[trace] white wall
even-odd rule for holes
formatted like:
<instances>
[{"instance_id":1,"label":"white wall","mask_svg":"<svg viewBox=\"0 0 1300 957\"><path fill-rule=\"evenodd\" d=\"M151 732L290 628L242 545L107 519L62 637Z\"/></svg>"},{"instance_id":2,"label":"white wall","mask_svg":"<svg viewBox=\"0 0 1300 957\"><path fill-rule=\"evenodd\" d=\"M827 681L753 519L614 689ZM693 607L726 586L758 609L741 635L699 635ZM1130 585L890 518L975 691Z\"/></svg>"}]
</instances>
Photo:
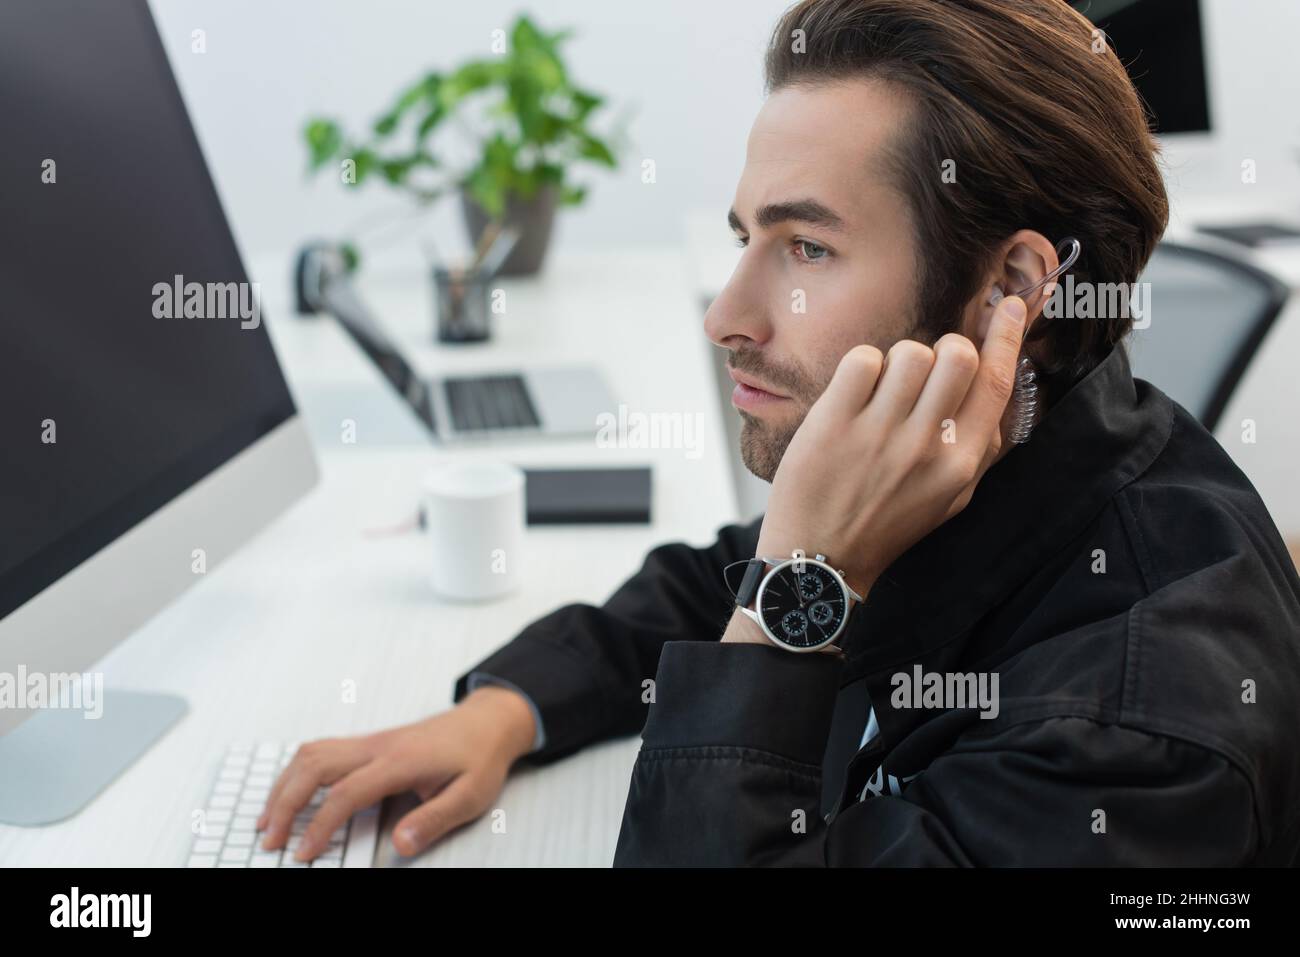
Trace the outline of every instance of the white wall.
<instances>
[{"instance_id":1,"label":"white wall","mask_svg":"<svg viewBox=\"0 0 1300 957\"><path fill-rule=\"evenodd\" d=\"M305 180L306 152L299 133L305 117L319 112L337 116L359 131L388 107L402 87L429 68L448 68L471 56L489 56L492 29L507 29L521 3L487 0L472 3L402 0L268 2L260 0L152 0L164 41L242 245L250 256L292 250L305 236L337 235L342 227L370 211L402 206L402 200L379 185L348 195L336 179ZM578 180L593 184L587 205L564 213L557 240L578 246L678 242L682 236L681 216L688 208L729 202L742 164L748 127L761 102L761 52L768 32L786 3L782 0L657 0L648 4L599 0L540 0L527 6L543 29L578 28L567 52L573 79L636 111L630 130L634 140L618 172L593 167ZM450 202L434 212L436 234L460 242L459 210ZM648 187L639 180L642 158L657 162L657 183ZM191 53L191 30L206 30L206 53Z\"/></svg>"},{"instance_id":2,"label":"white wall","mask_svg":"<svg viewBox=\"0 0 1300 957\"><path fill-rule=\"evenodd\" d=\"M323 111L360 128L384 110L402 85L429 67L448 67L471 55L488 55L491 30L507 27L520 3L488 0L468 4L443 0L311 0L152 0L164 39L241 241L250 255L287 252L309 235L332 235L369 211L401 207L402 201L378 185L350 195L327 176L307 182L300 129L305 116ZM726 208L741 168L746 132L761 101L761 51L786 0L659 0L651 4L600 0L538 0L528 6L544 28L577 27L568 52L575 78L637 112L624 167L614 174L591 169L592 195L587 205L564 215L558 241L575 246L679 242L685 211L703 206ZM1177 140L1169 148L1171 192L1175 197L1235 187L1243 157L1257 160L1261 187L1300 192L1300 61L1294 47L1300 35L1300 3L1293 0L1205 0L1215 131L1209 142ZM446 243L460 239L458 211L448 203L434 214L433 227ZM654 158L659 181L651 187L640 183L640 160ZM196 27L206 31L207 53L191 53L190 34Z\"/></svg>"}]
</instances>

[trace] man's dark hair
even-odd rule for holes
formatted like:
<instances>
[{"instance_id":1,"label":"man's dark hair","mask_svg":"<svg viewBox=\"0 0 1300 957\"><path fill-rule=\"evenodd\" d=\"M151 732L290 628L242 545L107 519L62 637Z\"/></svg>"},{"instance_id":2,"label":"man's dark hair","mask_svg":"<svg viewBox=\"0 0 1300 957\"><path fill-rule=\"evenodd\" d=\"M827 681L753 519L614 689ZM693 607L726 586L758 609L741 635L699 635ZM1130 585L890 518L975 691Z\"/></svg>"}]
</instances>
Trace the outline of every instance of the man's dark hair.
<instances>
[{"instance_id":1,"label":"man's dark hair","mask_svg":"<svg viewBox=\"0 0 1300 957\"><path fill-rule=\"evenodd\" d=\"M1035 229L1055 244L1069 235L1079 238L1083 252L1071 270L1076 282L1135 283L1168 222L1168 202L1146 113L1121 61L1091 23L1061 0L804 0L787 11L773 33L764 66L767 91L856 78L877 78L905 91L911 99L910 121L895 142L889 164L897 185L908 199L919 263L917 276L919 332L934 339L956 328L965 304L977 293L998 245L1020 228ZM1128 315L1076 320L1060 316L1036 320L1028 341L1045 343L1038 379L1048 403L1093 368L1130 329ZM942 181L947 160L955 161L955 182Z\"/></svg>"}]
</instances>

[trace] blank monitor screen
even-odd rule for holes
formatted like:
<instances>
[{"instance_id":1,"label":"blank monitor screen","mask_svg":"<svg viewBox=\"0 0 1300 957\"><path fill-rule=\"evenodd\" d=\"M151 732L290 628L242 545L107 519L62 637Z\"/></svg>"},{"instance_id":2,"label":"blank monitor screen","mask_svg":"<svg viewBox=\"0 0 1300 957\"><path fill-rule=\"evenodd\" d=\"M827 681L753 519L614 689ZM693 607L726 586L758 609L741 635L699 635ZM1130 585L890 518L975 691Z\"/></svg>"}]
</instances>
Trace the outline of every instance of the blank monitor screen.
<instances>
[{"instance_id":1,"label":"blank monitor screen","mask_svg":"<svg viewBox=\"0 0 1300 957\"><path fill-rule=\"evenodd\" d=\"M1125 66L1134 85L1152 114L1152 129L1159 134L1205 132L1210 129L1210 121L1200 0L1072 0L1072 5L1104 32L1108 43Z\"/></svg>"},{"instance_id":2,"label":"blank monitor screen","mask_svg":"<svg viewBox=\"0 0 1300 957\"><path fill-rule=\"evenodd\" d=\"M246 277L150 14L144 0L5 0L0 5L0 450L0 619L295 413L261 318L245 312L219 319L226 283L245 283ZM218 298L204 294L204 317L159 318L172 305L154 287L174 283L179 274L185 283L218 284Z\"/></svg>"}]
</instances>

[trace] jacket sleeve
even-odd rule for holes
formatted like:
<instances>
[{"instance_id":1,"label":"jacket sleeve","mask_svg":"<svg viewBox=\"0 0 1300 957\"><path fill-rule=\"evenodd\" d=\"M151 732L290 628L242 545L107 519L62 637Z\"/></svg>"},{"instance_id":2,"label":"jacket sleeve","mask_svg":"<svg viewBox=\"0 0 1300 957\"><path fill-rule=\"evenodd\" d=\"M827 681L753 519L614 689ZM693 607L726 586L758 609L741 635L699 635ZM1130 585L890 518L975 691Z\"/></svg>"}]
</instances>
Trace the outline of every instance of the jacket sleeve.
<instances>
[{"instance_id":1,"label":"jacket sleeve","mask_svg":"<svg viewBox=\"0 0 1300 957\"><path fill-rule=\"evenodd\" d=\"M829 823L820 817L821 765L843 663L830 655L797 655L761 645L669 642L661 655L656 692L633 773L614 861L615 866L874 866L1234 866L1249 860L1258 839L1252 789L1238 769L1213 751L1177 739L1071 716L1044 717L999 727L999 720L977 722L898 793L846 804Z\"/></svg>"},{"instance_id":2,"label":"jacket sleeve","mask_svg":"<svg viewBox=\"0 0 1300 957\"><path fill-rule=\"evenodd\" d=\"M713 543L702 549L675 542L652 549L638 572L621 585L604 605L569 604L533 623L495 653L463 672L454 684L453 701L460 701L469 691L470 677L477 672L521 689L540 716L539 747L520 760L529 764L547 764L598 740L638 733L645 723L661 649L666 641L717 641L724 630L735 602L722 575L726 565L754 557L762 517L749 523L724 526Z\"/></svg>"}]
</instances>

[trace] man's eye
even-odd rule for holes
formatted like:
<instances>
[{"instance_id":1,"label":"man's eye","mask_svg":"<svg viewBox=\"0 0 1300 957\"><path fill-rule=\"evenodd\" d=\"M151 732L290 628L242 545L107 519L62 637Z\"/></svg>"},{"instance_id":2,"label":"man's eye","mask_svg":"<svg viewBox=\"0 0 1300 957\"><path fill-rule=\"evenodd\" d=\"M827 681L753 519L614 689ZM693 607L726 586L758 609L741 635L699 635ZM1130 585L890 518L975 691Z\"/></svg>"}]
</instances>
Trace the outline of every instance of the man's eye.
<instances>
[{"instance_id":1,"label":"man's eye","mask_svg":"<svg viewBox=\"0 0 1300 957\"><path fill-rule=\"evenodd\" d=\"M735 236L735 245L741 248L747 247L748 242L748 238L741 236Z\"/></svg>"},{"instance_id":2,"label":"man's eye","mask_svg":"<svg viewBox=\"0 0 1300 957\"><path fill-rule=\"evenodd\" d=\"M799 252L802 259L809 262L814 262L822 260L829 256L829 250L825 247L821 246L814 242L806 240L795 240L794 245Z\"/></svg>"}]
</instances>

